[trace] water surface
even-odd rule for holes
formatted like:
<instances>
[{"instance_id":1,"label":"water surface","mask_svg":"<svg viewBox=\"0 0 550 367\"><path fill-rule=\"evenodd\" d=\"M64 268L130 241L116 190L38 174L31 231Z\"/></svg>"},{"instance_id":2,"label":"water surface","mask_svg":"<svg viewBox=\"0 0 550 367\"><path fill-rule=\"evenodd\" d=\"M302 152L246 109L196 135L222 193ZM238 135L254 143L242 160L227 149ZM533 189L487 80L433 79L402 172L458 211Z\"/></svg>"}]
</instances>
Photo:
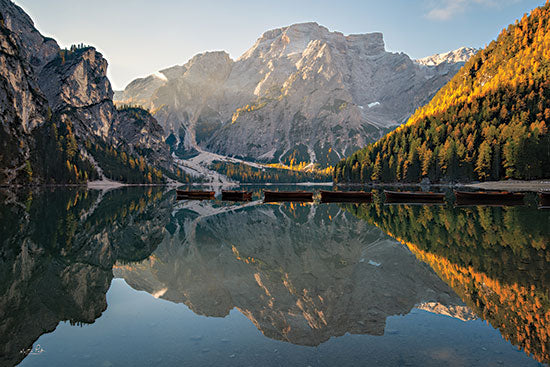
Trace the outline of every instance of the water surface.
<instances>
[{"instance_id":1,"label":"water surface","mask_svg":"<svg viewBox=\"0 0 550 367\"><path fill-rule=\"evenodd\" d=\"M277 366L282 365L341 366L535 366L549 362L550 306L549 211L538 210L531 196L524 207L456 207L450 202L442 206L384 205L378 196L372 204L227 203L219 201L175 201L175 192L159 188L125 188L107 192L63 189L1 193L0 218L1 245L0 250L0 364L28 366Z\"/></svg>"}]
</instances>

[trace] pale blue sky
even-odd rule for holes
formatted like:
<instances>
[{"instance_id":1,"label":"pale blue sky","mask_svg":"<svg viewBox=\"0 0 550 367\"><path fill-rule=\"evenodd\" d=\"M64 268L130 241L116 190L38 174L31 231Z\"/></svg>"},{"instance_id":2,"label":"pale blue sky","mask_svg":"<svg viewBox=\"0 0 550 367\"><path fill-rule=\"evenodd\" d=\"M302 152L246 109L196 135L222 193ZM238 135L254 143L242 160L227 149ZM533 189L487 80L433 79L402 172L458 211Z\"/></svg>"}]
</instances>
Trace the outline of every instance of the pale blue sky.
<instances>
[{"instance_id":1,"label":"pale blue sky","mask_svg":"<svg viewBox=\"0 0 550 367\"><path fill-rule=\"evenodd\" d=\"M534 8L544 4L544 0L332 0L225 0L37 0L14 0L29 13L42 33L55 38L63 46L81 42L92 45L101 51L110 63L109 75L115 89L120 89L136 77L142 77L169 66L184 63L195 54L209 50L225 50L234 58L239 57L264 31L300 22L315 21L329 28L346 34L355 33L383 32L387 50L405 52L414 59L458 48L462 46L481 47L493 40L503 28Z\"/></svg>"}]
</instances>

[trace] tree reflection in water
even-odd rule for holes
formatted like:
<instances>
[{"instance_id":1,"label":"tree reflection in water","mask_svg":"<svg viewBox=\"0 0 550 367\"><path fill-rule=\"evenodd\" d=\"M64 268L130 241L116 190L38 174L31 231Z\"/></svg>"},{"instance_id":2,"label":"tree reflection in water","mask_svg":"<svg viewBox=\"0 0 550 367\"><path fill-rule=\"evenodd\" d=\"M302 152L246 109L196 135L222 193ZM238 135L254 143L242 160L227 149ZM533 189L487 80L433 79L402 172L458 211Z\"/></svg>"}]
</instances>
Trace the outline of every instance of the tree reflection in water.
<instances>
[{"instance_id":1,"label":"tree reflection in water","mask_svg":"<svg viewBox=\"0 0 550 367\"><path fill-rule=\"evenodd\" d=\"M500 331L503 337L522 349L540 362L550 362L550 253L548 249L550 238L550 216L548 211L534 209L530 207L473 207L461 208L446 206L383 206L378 203L371 206L361 206L347 205L346 209L367 222L375 225L404 244L421 260L428 264L462 299L475 313Z\"/></svg>"}]
</instances>

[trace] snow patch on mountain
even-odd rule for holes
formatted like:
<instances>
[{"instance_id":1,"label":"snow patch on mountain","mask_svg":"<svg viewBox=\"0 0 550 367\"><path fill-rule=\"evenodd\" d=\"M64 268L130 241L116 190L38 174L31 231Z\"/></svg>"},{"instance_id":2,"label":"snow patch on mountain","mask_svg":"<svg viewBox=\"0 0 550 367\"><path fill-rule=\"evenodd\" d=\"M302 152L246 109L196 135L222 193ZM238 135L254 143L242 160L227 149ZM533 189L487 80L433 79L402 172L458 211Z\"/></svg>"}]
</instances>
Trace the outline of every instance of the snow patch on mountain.
<instances>
[{"instance_id":1,"label":"snow patch on mountain","mask_svg":"<svg viewBox=\"0 0 550 367\"><path fill-rule=\"evenodd\" d=\"M416 64L427 66L435 66L439 65L443 63L464 63L478 51L478 49L469 47L461 47L461 48L451 51L444 53L436 54L423 58L415 60Z\"/></svg>"}]
</instances>

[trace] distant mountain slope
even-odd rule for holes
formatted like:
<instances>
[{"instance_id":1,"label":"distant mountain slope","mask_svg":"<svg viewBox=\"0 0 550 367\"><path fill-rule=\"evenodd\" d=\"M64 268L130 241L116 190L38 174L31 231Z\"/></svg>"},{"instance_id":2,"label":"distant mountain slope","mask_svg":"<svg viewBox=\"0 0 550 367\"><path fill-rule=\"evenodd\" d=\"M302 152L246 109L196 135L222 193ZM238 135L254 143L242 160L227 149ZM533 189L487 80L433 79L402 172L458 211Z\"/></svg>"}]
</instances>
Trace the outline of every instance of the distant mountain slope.
<instances>
[{"instance_id":1,"label":"distant mountain slope","mask_svg":"<svg viewBox=\"0 0 550 367\"><path fill-rule=\"evenodd\" d=\"M164 174L177 178L178 171L171 160L160 126L146 111L141 111L141 116L124 111L117 111L112 100L113 93L107 75L107 61L92 47L81 45L63 51L53 39L45 38L35 29L32 21L24 11L9 0L0 0L0 122L0 184L79 183L105 177L126 182L161 182L165 180Z\"/></svg>"},{"instance_id":2,"label":"distant mountain slope","mask_svg":"<svg viewBox=\"0 0 550 367\"><path fill-rule=\"evenodd\" d=\"M153 75L130 83L125 90L114 95L118 103L137 104L151 109L179 152L203 149L220 154L267 162L284 163L316 162L323 166L336 163L341 157L370 142L377 140L388 131L403 123L416 108L428 102L433 96L463 65L462 61L429 66L417 64L403 53L386 52L382 34L344 35L338 32L333 32L315 23L303 23L265 32L248 51L234 62L225 52L210 52L198 55L182 66L175 66L160 72L165 78Z\"/></svg>"},{"instance_id":3,"label":"distant mountain slope","mask_svg":"<svg viewBox=\"0 0 550 367\"><path fill-rule=\"evenodd\" d=\"M550 118L550 23L550 5L548 4L533 11L506 29L486 48L478 52L445 87L441 89L429 104L417 110L405 125L398 128L377 142L355 153L335 167L335 180L339 182L398 181L416 182L427 177L430 181L462 181L512 178L521 179L532 179L550 176L550 137L548 133L548 122Z\"/></svg>"}]
</instances>

